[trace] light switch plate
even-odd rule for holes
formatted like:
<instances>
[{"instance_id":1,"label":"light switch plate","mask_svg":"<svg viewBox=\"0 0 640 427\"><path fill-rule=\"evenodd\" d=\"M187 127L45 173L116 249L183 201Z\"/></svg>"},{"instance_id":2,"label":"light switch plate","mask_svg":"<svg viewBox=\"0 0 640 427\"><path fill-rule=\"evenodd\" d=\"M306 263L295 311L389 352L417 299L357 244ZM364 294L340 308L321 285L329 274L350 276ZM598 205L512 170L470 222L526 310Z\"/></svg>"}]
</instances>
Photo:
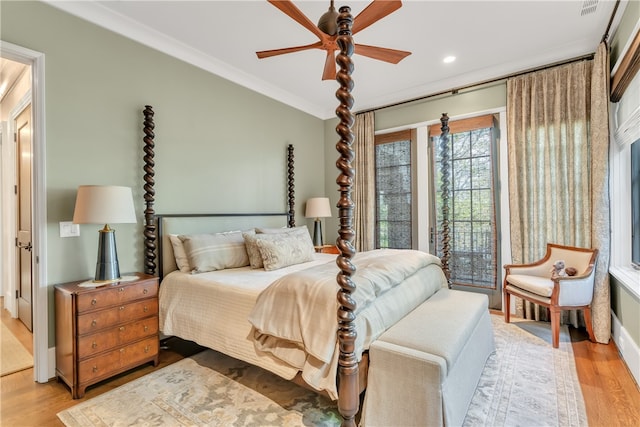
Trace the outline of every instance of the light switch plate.
<instances>
[{"instance_id":1,"label":"light switch plate","mask_svg":"<svg viewBox=\"0 0 640 427\"><path fill-rule=\"evenodd\" d=\"M75 224L70 221L64 221L59 223L60 233L60 237L76 237L80 236L80 231L79 224Z\"/></svg>"}]
</instances>

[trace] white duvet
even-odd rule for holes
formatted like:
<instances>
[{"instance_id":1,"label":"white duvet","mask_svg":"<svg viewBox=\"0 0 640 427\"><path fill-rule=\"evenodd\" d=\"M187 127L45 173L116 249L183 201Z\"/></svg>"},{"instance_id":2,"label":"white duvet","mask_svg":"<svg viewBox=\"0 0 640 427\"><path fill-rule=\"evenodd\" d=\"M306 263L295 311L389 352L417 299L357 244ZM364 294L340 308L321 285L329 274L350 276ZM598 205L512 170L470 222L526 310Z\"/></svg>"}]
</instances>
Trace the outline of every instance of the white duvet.
<instances>
[{"instance_id":1,"label":"white duvet","mask_svg":"<svg viewBox=\"0 0 640 427\"><path fill-rule=\"evenodd\" d=\"M337 399L336 376L339 352L336 338L337 325L336 276L338 272L334 255L317 253L314 261L273 271L255 270L248 268L232 269L194 275L174 271L164 279L160 288L160 328L164 334L178 336L264 368L288 379L300 372L307 383L319 391L325 390L333 399ZM357 305L356 329L358 333L355 353L359 355L383 332L446 284L438 258L420 251L392 250L377 250L356 255L353 261L357 270L353 278L357 287L354 295Z\"/></svg>"}]
</instances>

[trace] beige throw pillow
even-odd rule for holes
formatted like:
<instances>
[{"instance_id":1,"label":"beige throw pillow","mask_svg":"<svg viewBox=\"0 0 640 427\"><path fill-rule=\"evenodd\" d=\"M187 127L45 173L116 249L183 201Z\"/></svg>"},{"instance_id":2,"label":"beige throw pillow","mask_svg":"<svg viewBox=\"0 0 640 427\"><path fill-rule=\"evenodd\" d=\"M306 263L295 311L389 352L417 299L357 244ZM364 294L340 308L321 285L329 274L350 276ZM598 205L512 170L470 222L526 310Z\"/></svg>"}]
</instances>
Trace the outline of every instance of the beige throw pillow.
<instances>
[{"instance_id":1,"label":"beige throw pillow","mask_svg":"<svg viewBox=\"0 0 640 427\"><path fill-rule=\"evenodd\" d=\"M244 241L241 231L235 232L208 234L188 235L180 235L179 237L183 244L188 261L193 273L200 273L210 271L241 267L249 265L249 260Z\"/></svg>"},{"instance_id":2,"label":"beige throw pillow","mask_svg":"<svg viewBox=\"0 0 640 427\"><path fill-rule=\"evenodd\" d=\"M314 247L308 231L305 227L287 233L271 234L256 234L256 244L261 254L265 270L274 270L292 265L314 260Z\"/></svg>"},{"instance_id":3,"label":"beige throw pillow","mask_svg":"<svg viewBox=\"0 0 640 427\"><path fill-rule=\"evenodd\" d=\"M262 256L256 242L258 238L256 234L248 233L243 233L243 237L251 268L254 269L263 268L264 264L263 263Z\"/></svg>"},{"instance_id":4,"label":"beige throw pillow","mask_svg":"<svg viewBox=\"0 0 640 427\"><path fill-rule=\"evenodd\" d=\"M191 272L191 269L183 244L178 235L174 234L170 234L169 238L172 245L174 257L176 262L177 268L182 272L188 273Z\"/></svg>"}]
</instances>

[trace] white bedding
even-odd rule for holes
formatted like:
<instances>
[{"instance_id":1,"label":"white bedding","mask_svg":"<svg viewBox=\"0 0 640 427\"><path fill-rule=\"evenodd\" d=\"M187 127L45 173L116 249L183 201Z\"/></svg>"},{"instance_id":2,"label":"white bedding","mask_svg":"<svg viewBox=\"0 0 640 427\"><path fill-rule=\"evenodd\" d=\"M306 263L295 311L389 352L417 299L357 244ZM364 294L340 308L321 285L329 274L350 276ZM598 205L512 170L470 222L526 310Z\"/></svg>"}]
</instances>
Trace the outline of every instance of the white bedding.
<instances>
[{"instance_id":1,"label":"white bedding","mask_svg":"<svg viewBox=\"0 0 640 427\"><path fill-rule=\"evenodd\" d=\"M325 390L332 398L337 399L337 392L335 383L337 366L336 309L335 295L338 288L335 280L338 269L335 263L335 254L316 254L314 261L272 271L252 270L248 267L192 275L175 271L164 279L160 288L160 329L164 334L178 336L264 368L290 380L300 371L307 383L318 390ZM415 272L401 268L401 273L386 267L399 264L403 267L401 252L392 250L373 251L391 256L382 265L382 273L374 269L376 262L373 253L357 254L353 264L363 263L353 278L357 285L370 282L370 286L357 287L356 298L361 301L357 311L356 325L358 332L356 346L359 356L375 338L446 284L438 259L422 252L407 251L418 257L413 260ZM273 346L261 338L262 351L256 349L249 317L260 294L272 283L285 276L310 268L324 274L322 281L329 285L324 298L333 298L331 304L320 303L325 309L314 322L305 321L312 325L322 323L322 328L332 341L327 344L326 338L317 337L307 332L308 347L294 340L277 344L285 347L287 351L274 350ZM286 318L292 315L291 305L287 309L285 303L265 292L267 310ZM391 275L400 274L402 283L399 287L395 276L382 290L376 287L381 275ZM300 356L300 350L313 352L317 357ZM374 293L378 296L373 303L366 303ZM296 305L296 296L292 296L287 302ZM321 345L310 344L317 338Z\"/></svg>"}]
</instances>

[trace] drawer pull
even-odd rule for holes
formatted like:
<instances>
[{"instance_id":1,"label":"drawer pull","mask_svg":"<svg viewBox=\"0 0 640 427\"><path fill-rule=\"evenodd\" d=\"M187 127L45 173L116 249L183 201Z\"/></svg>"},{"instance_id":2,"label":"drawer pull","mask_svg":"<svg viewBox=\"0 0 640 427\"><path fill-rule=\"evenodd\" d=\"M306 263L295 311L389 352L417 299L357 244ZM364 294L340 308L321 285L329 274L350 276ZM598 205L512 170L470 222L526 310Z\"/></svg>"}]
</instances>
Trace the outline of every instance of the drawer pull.
<instances>
[{"instance_id":1,"label":"drawer pull","mask_svg":"<svg viewBox=\"0 0 640 427\"><path fill-rule=\"evenodd\" d=\"M146 312L148 311L148 307L146 306L144 306L143 311Z\"/></svg>"},{"instance_id":2,"label":"drawer pull","mask_svg":"<svg viewBox=\"0 0 640 427\"><path fill-rule=\"evenodd\" d=\"M96 346L98 346L96 342L94 342L92 344L92 348L94 349L98 347Z\"/></svg>"},{"instance_id":3,"label":"drawer pull","mask_svg":"<svg viewBox=\"0 0 640 427\"><path fill-rule=\"evenodd\" d=\"M143 294L147 294L148 293L148 289L144 288L146 289L143 289Z\"/></svg>"},{"instance_id":4,"label":"drawer pull","mask_svg":"<svg viewBox=\"0 0 640 427\"><path fill-rule=\"evenodd\" d=\"M98 370L97 366L93 366L92 371L94 373L96 373Z\"/></svg>"},{"instance_id":5,"label":"drawer pull","mask_svg":"<svg viewBox=\"0 0 640 427\"><path fill-rule=\"evenodd\" d=\"M125 351L125 348L122 348L119 350L121 354L122 353Z\"/></svg>"},{"instance_id":6,"label":"drawer pull","mask_svg":"<svg viewBox=\"0 0 640 427\"><path fill-rule=\"evenodd\" d=\"M91 325L93 327L95 327L97 324L97 320L93 319L95 320L92 320Z\"/></svg>"},{"instance_id":7,"label":"drawer pull","mask_svg":"<svg viewBox=\"0 0 640 427\"><path fill-rule=\"evenodd\" d=\"M145 332L148 331L148 325L144 325L144 328L143 329Z\"/></svg>"},{"instance_id":8,"label":"drawer pull","mask_svg":"<svg viewBox=\"0 0 640 427\"><path fill-rule=\"evenodd\" d=\"M92 298L91 305L95 305L97 304L97 300L94 298L93 300Z\"/></svg>"},{"instance_id":9,"label":"drawer pull","mask_svg":"<svg viewBox=\"0 0 640 427\"><path fill-rule=\"evenodd\" d=\"M144 348L144 352L147 353L149 352L150 348L150 346L148 345Z\"/></svg>"},{"instance_id":10,"label":"drawer pull","mask_svg":"<svg viewBox=\"0 0 640 427\"><path fill-rule=\"evenodd\" d=\"M125 309L125 306L121 306L120 305L119 310L121 310L121 311Z\"/></svg>"},{"instance_id":11,"label":"drawer pull","mask_svg":"<svg viewBox=\"0 0 640 427\"><path fill-rule=\"evenodd\" d=\"M125 329L124 325L123 327L122 325L119 329L120 331L124 331Z\"/></svg>"},{"instance_id":12,"label":"drawer pull","mask_svg":"<svg viewBox=\"0 0 640 427\"><path fill-rule=\"evenodd\" d=\"M125 288L121 287L120 289L119 287L119 292L123 292Z\"/></svg>"}]
</instances>

